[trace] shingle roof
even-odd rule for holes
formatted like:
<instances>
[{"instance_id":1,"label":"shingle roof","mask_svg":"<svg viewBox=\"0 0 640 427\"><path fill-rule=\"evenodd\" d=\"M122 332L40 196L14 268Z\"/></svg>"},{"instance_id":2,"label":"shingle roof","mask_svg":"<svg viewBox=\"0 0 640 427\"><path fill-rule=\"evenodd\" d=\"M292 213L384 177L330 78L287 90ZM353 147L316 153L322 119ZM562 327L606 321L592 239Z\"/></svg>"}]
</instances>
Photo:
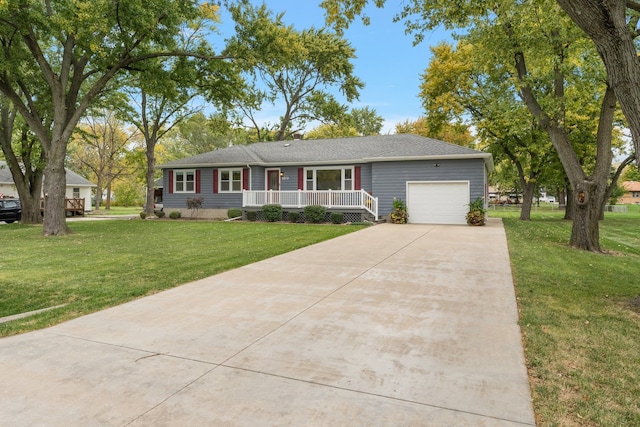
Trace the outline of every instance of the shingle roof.
<instances>
[{"instance_id":1,"label":"shingle roof","mask_svg":"<svg viewBox=\"0 0 640 427\"><path fill-rule=\"evenodd\" d=\"M484 158L491 170L493 165L490 154L437 140L410 134L396 134L394 135L384 135L318 140L300 140L259 143L229 147L159 165L159 169L179 167L232 166L241 165L265 165L347 163L367 163L379 161L422 159L471 158Z\"/></svg>"},{"instance_id":2,"label":"shingle roof","mask_svg":"<svg viewBox=\"0 0 640 427\"><path fill-rule=\"evenodd\" d=\"M67 186L88 186L95 187L96 185L91 182L83 177L72 171L66 168L66 178ZM13 178L9 169L5 161L0 161L0 183L5 184L13 184L14 182Z\"/></svg>"},{"instance_id":3,"label":"shingle roof","mask_svg":"<svg viewBox=\"0 0 640 427\"><path fill-rule=\"evenodd\" d=\"M640 182L636 181L626 181L622 183L622 185L625 191L630 192L635 192L640 191Z\"/></svg>"}]
</instances>

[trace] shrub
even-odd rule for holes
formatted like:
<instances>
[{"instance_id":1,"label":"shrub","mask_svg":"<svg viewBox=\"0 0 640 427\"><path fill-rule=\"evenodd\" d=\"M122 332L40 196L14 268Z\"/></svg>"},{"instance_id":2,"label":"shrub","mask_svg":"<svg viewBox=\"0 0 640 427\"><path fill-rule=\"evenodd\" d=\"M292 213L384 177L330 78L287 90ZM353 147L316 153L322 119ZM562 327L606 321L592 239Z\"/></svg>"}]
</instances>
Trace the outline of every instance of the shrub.
<instances>
[{"instance_id":1,"label":"shrub","mask_svg":"<svg viewBox=\"0 0 640 427\"><path fill-rule=\"evenodd\" d=\"M393 210L390 214L390 218L392 223L401 224L406 224L408 221L408 215L407 211L406 204L403 200L394 197L393 202Z\"/></svg>"},{"instance_id":2,"label":"shrub","mask_svg":"<svg viewBox=\"0 0 640 427\"><path fill-rule=\"evenodd\" d=\"M227 214L228 218L234 218L241 217L242 215L242 210L238 208L230 208L229 210L228 208Z\"/></svg>"},{"instance_id":3,"label":"shrub","mask_svg":"<svg viewBox=\"0 0 640 427\"><path fill-rule=\"evenodd\" d=\"M343 213L335 212L333 213L331 213L331 222L334 224L342 224L344 219L344 215Z\"/></svg>"},{"instance_id":4,"label":"shrub","mask_svg":"<svg viewBox=\"0 0 640 427\"><path fill-rule=\"evenodd\" d=\"M145 211L141 211L139 215L140 215L140 218L144 220L145 218L146 220L146 213Z\"/></svg>"},{"instance_id":5,"label":"shrub","mask_svg":"<svg viewBox=\"0 0 640 427\"><path fill-rule=\"evenodd\" d=\"M247 220L252 221L256 221L257 217L257 212L255 211L247 211L246 214Z\"/></svg>"},{"instance_id":6,"label":"shrub","mask_svg":"<svg viewBox=\"0 0 640 427\"><path fill-rule=\"evenodd\" d=\"M299 221L300 217L300 213L298 212L289 212L288 215L288 220L292 223L296 223Z\"/></svg>"},{"instance_id":7,"label":"shrub","mask_svg":"<svg viewBox=\"0 0 640 427\"><path fill-rule=\"evenodd\" d=\"M173 219L177 219L181 217L181 212L179 211L172 211L169 215L170 218Z\"/></svg>"},{"instance_id":8,"label":"shrub","mask_svg":"<svg viewBox=\"0 0 640 427\"><path fill-rule=\"evenodd\" d=\"M326 210L323 206L317 205L309 205L304 208L304 213L305 217L309 222L316 223L320 223L324 221L326 214Z\"/></svg>"},{"instance_id":9,"label":"shrub","mask_svg":"<svg viewBox=\"0 0 640 427\"><path fill-rule=\"evenodd\" d=\"M155 213L158 218L164 218L165 216L165 212L163 211L159 211Z\"/></svg>"},{"instance_id":10,"label":"shrub","mask_svg":"<svg viewBox=\"0 0 640 427\"><path fill-rule=\"evenodd\" d=\"M270 222L274 222L281 221L283 215L282 206L278 204L267 204L262 206L262 209L265 219Z\"/></svg>"}]
</instances>

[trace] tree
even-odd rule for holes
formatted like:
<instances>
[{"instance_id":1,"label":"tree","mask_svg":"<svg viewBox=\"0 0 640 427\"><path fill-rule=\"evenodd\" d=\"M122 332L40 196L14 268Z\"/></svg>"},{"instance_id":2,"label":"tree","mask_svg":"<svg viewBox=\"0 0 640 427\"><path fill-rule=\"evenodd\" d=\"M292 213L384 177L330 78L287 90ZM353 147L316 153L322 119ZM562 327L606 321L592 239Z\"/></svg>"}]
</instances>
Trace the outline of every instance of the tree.
<instances>
[{"instance_id":1,"label":"tree","mask_svg":"<svg viewBox=\"0 0 640 427\"><path fill-rule=\"evenodd\" d=\"M404 19L408 30L417 33L416 40L420 41L424 31L442 24L448 28L463 28L467 33L464 37L476 49L481 48L487 67L504 67L508 70L517 93L539 125L548 135L560 159L571 186L575 206L570 246L597 252L601 251L599 240L599 220L608 192L608 180L612 157L611 144L616 105L616 99L607 75L593 67L593 54L588 53L590 46L579 31L558 10L557 3L550 1L531 3L469 0L453 4L434 0L424 1L413 0L404 6L399 18ZM597 126L592 128L592 132L580 132L574 137L570 123L572 119L582 121L577 110L569 109L579 103L570 101L573 94L590 95L589 101L581 104L597 106ZM573 143L582 138L580 145L585 146L590 142L596 149L592 168L585 170ZM367 0L346 3L346 8L363 8ZM326 0L329 6L344 3L339 0ZM331 19L335 10L329 9ZM379 5L385 2L376 0Z\"/></svg>"},{"instance_id":2,"label":"tree","mask_svg":"<svg viewBox=\"0 0 640 427\"><path fill-rule=\"evenodd\" d=\"M484 63L485 51L477 44L473 46L462 39L455 48L446 42L431 48L433 55L429 65L422 77L420 97L429 119L425 122L429 128L439 130L453 121L460 123L466 118L475 129L483 147L493 154L496 164L506 159L512 165L517 177L517 186L522 192L522 208L520 212L520 220L529 220L534 196L550 166L560 166L553 161L554 155L549 137L540 128L528 112L525 105L519 101L516 90L511 82L511 77L504 67L487 67Z\"/></svg>"},{"instance_id":3,"label":"tree","mask_svg":"<svg viewBox=\"0 0 640 427\"><path fill-rule=\"evenodd\" d=\"M617 1L607 0L557 0L557 2L575 24L583 30L594 43L609 77L609 83L621 108L631 132L634 148L636 164L640 169L640 61L636 40L640 32L640 3L636 0ZM327 22L339 30L347 28L355 16L361 15L369 0L323 0L321 4L326 11ZM482 9L482 5L475 2L463 2L457 6L460 18L473 14ZM407 6L402 15L406 17L413 11L425 11L424 16L428 19L441 12L427 12L431 9L427 3L420 6L418 1L413 0L413 7ZM383 7L387 0L370 0L378 7ZM363 14L363 19L367 24L368 18Z\"/></svg>"},{"instance_id":4,"label":"tree","mask_svg":"<svg viewBox=\"0 0 640 427\"><path fill-rule=\"evenodd\" d=\"M338 116L334 122L327 122L306 133L307 139L321 139L347 137L377 135L379 135L382 128L384 119L376 113L375 109L366 107L362 108L354 108L348 113Z\"/></svg>"},{"instance_id":5,"label":"tree","mask_svg":"<svg viewBox=\"0 0 640 427\"><path fill-rule=\"evenodd\" d=\"M449 122L441 123L437 131L433 130L428 124L429 120L427 117L421 117L414 121L406 120L397 124L395 128L395 133L400 134L406 133L420 135L425 137L432 138L454 144L476 149L476 139L471 133L468 125L462 122Z\"/></svg>"},{"instance_id":6,"label":"tree","mask_svg":"<svg viewBox=\"0 0 640 427\"><path fill-rule=\"evenodd\" d=\"M255 116L265 103L284 104L284 111L274 127L276 140L283 140L301 131L306 123L316 120L323 122L336 120L342 112L341 105L324 89L336 86L349 101L356 99L363 84L353 73L354 50L347 41L329 30L311 28L300 31L283 23L283 14L275 15L264 5L256 8L247 2L239 2L229 6L235 25L236 34L229 41L224 53L234 57L245 73L247 81L243 95L235 104L236 111L249 120L262 141L264 137L263 127Z\"/></svg>"},{"instance_id":7,"label":"tree","mask_svg":"<svg viewBox=\"0 0 640 427\"><path fill-rule=\"evenodd\" d=\"M614 92L624 114L631 132L634 145L636 164L640 168L640 62L636 40L639 34L640 10L640 3L635 0L620 1L576 0L557 0L558 3L569 16L593 41L608 73L610 86Z\"/></svg>"},{"instance_id":8,"label":"tree","mask_svg":"<svg viewBox=\"0 0 640 427\"><path fill-rule=\"evenodd\" d=\"M44 153L41 146L24 121L17 115L17 111L7 102L1 102L0 107L0 147L13 178L21 203L22 213L21 222L28 224L38 224L42 222L41 207L42 186L44 167ZM18 130L15 129L17 123Z\"/></svg>"},{"instance_id":9,"label":"tree","mask_svg":"<svg viewBox=\"0 0 640 427\"><path fill-rule=\"evenodd\" d=\"M212 7L191 1L147 0L132 0L125 2L99 2L83 0L68 2L26 0L18 2L2 2L0 6L0 91L11 102L41 143L46 157L44 190L45 200L44 235L63 235L69 232L65 218L65 173L64 164L68 142L76 125L93 102L101 96L115 77L150 59L163 57L184 56L217 59L203 45L194 51L181 51L176 48L176 37L183 33L189 22L212 12ZM44 87L48 88L46 93L40 90Z\"/></svg>"},{"instance_id":10,"label":"tree","mask_svg":"<svg viewBox=\"0 0 640 427\"><path fill-rule=\"evenodd\" d=\"M193 156L215 150L215 149L227 147L232 140L231 129L228 123L224 128L215 128L218 126L216 121L222 119L218 115L207 118L202 112L198 112L180 123L172 132L167 133L163 139L161 144L166 152L165 157L169 160Z\"/></svg>"},{"instance_id":11,"label":"tree","mask_svg":"<svg viewBox=\"0 0 640 427\"><path fill-rule=\"evenodd\" d=\"M103 110L93 112L81 122L76 129L75 136L70 143L68 151L71 163L78 172L84 171L86 176L92 177L96 182L96 196L95 209L100 210L103 191L106 187L110 192L112 182L124 173L127 169L124 159L128 146L136 136L136 132L127 132L113 111ZM109 202L110 197L106 197Z\"/></svg>"}]
</instances>

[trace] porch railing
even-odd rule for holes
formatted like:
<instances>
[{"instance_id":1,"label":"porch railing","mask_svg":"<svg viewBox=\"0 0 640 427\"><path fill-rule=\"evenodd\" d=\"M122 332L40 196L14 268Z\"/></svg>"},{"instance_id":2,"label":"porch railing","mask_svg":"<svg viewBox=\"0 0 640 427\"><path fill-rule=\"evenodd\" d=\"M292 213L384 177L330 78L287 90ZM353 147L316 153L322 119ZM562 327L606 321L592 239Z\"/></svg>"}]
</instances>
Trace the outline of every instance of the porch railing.
<instances>
[{"instance_id":1,"label":"porch railing","mask_svg":"<svg viewBox=\"0 0 640 427\"><path fill-rule=\"evenodd\" d=\"M266 204L279 204L284 208L303 208L310 205L320 205L328 208L361 209L368 211L378 220L378 199L372 196L364 190L344 191L335 191L331 190L321 191L307 191L303 190L293 191L265 191L243 190L243 207L260 207Z\"/></svg>"}]
</instances>

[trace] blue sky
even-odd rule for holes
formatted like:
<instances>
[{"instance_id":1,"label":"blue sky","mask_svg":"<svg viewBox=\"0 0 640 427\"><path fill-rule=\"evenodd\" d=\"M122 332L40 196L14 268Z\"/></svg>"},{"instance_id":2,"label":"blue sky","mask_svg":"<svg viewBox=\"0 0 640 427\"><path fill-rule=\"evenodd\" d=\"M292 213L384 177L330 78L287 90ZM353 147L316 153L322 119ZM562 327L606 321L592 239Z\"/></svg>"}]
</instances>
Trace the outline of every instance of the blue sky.
<instances>
[{"instance_id":1,"label":"blue sky","mask_svg":"<svg viewBox=\"0 0 640 427\"><path fill-rule=\"evenodd\" d=\"M403 23L392 23L393 16L398 10L395 5L400 3L389 0L385 9L368 8L367 13L371 19L370 26L363 26L358 19L345 33L345 37L356 50L355 73L366 85L361 92L359 100L349 106L359 108L367 106L376 110L385 120L383 133L393 133L396 123L409 119L414 120L422 115L421 103L418 97L420 76L428 65L431 53L428 47L450 39L446 32L437 30L426 34L423 42L417 46L412 46L413 38L409 35L405 35ZM284 21L288 24L293 24L298 30L313 26L319 28L324 26L324 10L319 7L320 0L267 0L266 4L274 13L285 12ZM230 17L225 15L220 29L223 37L227 38L233 29ZM265 108L263 112L265 119L271 121L279 115L279 111ZM254 4L262 4L260 0ZM344 99L339 100L346 103Z\"/></svg>"}]
</instances>

